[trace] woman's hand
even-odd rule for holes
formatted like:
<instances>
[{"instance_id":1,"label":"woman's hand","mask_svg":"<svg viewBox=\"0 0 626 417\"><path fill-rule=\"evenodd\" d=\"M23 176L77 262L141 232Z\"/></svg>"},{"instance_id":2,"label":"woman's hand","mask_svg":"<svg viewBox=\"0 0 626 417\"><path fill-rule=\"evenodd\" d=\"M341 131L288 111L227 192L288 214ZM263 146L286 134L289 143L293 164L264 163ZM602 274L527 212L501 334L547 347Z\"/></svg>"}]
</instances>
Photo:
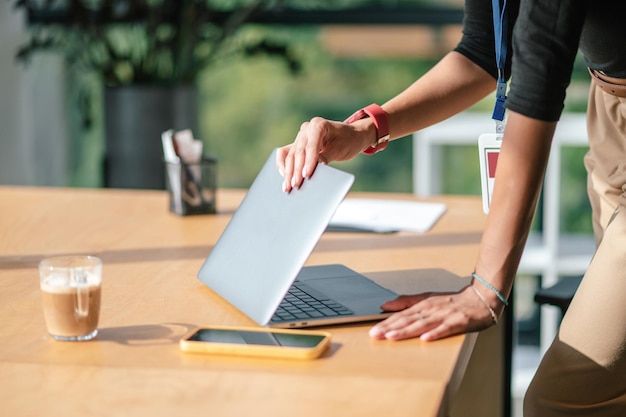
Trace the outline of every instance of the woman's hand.
<instances>
[{"instance_id":1,"label":"woman's hand","mask_svg":"<svg viewBox=\"0 0 626 417\"><path fill-rule=\"evenodd\" d=\"M283 190L288 193L292 188L299 188L304 178L309 178L313 173L318 162L326 164L333 161L340 161L352 159L368 146L375 142L376 131L367 128L374 126L370 121L364 120L349 124L327 120L316 116L308 122L303 123L293 143L278 149L276 157L276 166L284 179Z\"/></svg>"},{"instance_id":2,"label":"woman's hand","mask_svg":"<svg viewBox=\"0 0 626 417\"><path fill-rule=\"evenodd\" d=\"M377 339L399 340L418 337L426 342L460 334L482 330L487 328L494 324L491 314L488 308L471 287L468 286L458 292L454 293L429 293L414 295L403 295L382 305L382 309L388 311L399 311L376 325L369 332L370 336ZM497 305L492 303L492 307Z\"/></svg>"}]
</instances>

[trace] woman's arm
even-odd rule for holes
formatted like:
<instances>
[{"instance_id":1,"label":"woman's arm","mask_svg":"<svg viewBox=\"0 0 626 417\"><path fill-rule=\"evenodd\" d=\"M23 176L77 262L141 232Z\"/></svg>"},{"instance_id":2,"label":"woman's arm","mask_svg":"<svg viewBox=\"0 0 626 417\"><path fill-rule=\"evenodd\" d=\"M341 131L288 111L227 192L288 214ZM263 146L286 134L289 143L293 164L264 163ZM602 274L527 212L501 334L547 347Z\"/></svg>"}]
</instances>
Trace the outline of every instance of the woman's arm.
<instances>
[{"instance_id":1,"label":"woman's arm","mask_svg":"<svg viewBox=\"0 0 626 417\"><path fill-rule=\"evenodd\" d=\"M532 220L547 163L552 138L556 123L539 121L511 112L508 118L497 168L492 203L480 246L476 269L477 274L499 290L505 297L509 294ZM468 287L458 293L403 296L385 304L383 308L399 312L372 328L370 333L373 337L397 340L414 337L420 337L425 340L434 340L462 333L484 329L492 324L492 319L489 311L474 291L478 291L499 317L505 307L495 294L480 282L472 282L474 288Z\"/></svg>"},{"instance_id":2,"label":"woman's arm","mask_svg":"<svg viewBox=\"0 0 626 417\"><path fill-rule=\"evenodd\" d=\"M423 76L401 93L382 106L388 116L390 128L391 139L399 138L443 120L467 108L481 99L495 89L495 80L485 71L460 53L451 52ZM304 178L312 175L318 162L326 163L334 161L351 159L375 142L376 131L371 119L366 118L349 125L320 118L314 118L310 121L303 123L294 143L278 149L276 164L285 179L284 190L287 192L300 186Z\"/></svg>"},{"instance_id":3,"label":"woman's arm","mask_svg":"<svg viewBox=\"0 0 626 417\"><path fill-rule=\"evenodd\" d=\"M496 177L491 205L475 269L477 274L488 281L506 295L510 293L511 288L533 218L547 163L556 122L546 122L530 118L514 112L510 112L506 126L496 172ZM496 301L493 294L488 294L488 290L476 283L480 292Z\"/></svg>"},{"instance_id":4,"label":"woman's arm","mask_svg":"<svg viewBox=\"0 0 626 417\"><path fill-rule=\"evenodd\" d=\"M452 52L447 55L436 65L404 91L384 104L383 108L388 115L392 139L402 137L444 120L468 108L483 98L495 89L496 84L494 78L463 55L456 52Z\"/></svg>"}]
</instances>

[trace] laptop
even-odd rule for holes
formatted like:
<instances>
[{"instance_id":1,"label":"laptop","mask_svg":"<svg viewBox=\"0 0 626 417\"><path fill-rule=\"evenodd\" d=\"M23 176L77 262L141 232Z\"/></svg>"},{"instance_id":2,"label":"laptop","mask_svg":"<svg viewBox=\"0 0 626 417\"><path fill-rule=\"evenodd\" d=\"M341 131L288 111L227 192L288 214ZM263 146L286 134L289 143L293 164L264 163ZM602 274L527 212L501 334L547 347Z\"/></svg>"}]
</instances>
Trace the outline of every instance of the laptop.
<instances>
[{"instance_id":1,"label":"laptop","mask_svg":"<svg viewBox=\"0 0 626 417\"><path fill-rule=\"evenodd\" d=\"M243 200L198 272L198 279L258 324L264 326L283 328L306 327L383 319L391 314L380 309L382 303L398 296L366 277L341 264L310 266L303 266L322 235L335 211L350 189L354 181L353 175L323 164L318 165L313 176L305 180L300 189L295 189L288 193L282 191L283 179L275 165L275 149L256 177Z\"/></svg>"}]
</instances>

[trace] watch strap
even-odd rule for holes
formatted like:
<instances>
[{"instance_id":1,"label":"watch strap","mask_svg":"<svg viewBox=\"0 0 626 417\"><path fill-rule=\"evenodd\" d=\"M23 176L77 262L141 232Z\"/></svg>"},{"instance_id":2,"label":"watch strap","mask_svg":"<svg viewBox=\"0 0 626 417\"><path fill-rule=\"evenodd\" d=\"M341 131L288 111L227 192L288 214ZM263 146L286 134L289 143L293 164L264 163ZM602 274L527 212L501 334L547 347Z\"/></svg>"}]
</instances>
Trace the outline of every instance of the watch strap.
<instances>
[{"instance_id":1,"label":"watch strap","mask_svg":"<svg viewBox=\"0 0 626 417\"><path fill-rule=\"evenodd\" d=\"M389 125L387 115L382 108L377 104L370 104L369 106L359 109L344 122L349 124L361 119L371 117L376 129L377 134L375 143L361 152L365 154L372 155L383 150L387 147L390 137Z\"/></svg>"}]
</instances>

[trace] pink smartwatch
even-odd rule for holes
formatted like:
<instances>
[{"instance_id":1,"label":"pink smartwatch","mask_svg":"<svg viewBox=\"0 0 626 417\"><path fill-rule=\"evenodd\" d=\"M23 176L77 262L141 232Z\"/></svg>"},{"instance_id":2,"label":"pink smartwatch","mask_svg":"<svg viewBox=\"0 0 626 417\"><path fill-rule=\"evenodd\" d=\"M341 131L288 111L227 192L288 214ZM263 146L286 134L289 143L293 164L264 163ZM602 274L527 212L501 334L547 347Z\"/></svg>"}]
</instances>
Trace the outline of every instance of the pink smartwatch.
<instances>
[{"instance_id":1,"label":"pink smartwatch","mask_svg":"<svg viewBox=\"0 0 626 417\"><path fill-rule=\"evenodd\" d=\"M387 146L390 138L389 125L387 116L383 109L378 104L370 104L370 105L359 110L344 121L349 124L361 119L368 117L371 117L376 128L377 132L377 138L374 144L362 151L363 154L372 155L380 151L384 150Z\"/></svg>"}]
</instances>

